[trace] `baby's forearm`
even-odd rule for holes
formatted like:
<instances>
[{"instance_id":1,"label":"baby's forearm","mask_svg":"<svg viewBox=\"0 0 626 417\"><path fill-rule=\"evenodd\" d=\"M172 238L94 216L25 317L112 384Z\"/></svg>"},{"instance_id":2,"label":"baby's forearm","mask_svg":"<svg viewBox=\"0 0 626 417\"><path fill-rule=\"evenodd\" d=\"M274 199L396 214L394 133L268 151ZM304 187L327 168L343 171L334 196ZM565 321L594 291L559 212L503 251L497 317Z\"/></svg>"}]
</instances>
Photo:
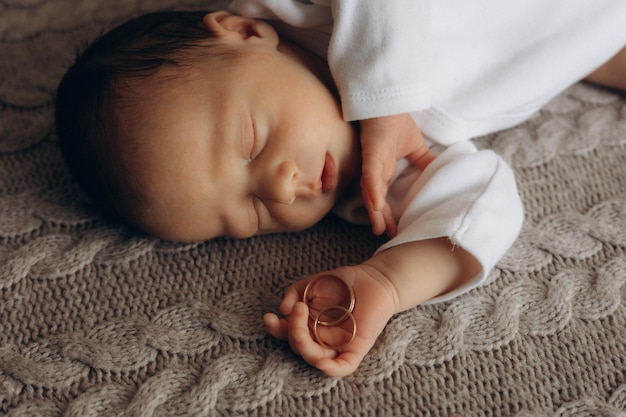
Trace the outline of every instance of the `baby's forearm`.
<instances>
[{"instance_id":1,"label":"baby's forearm","mask_svg":"<svg viewBox=\"0 0 626 417\"><path fill-rule=\"evenodd\" d=\"M396 313L406 310L435 297L446 293L460 286L480 272L481 267L474 257L463 249L455 246L446 238L435 239L412 242L399 245L377 254L363 263L377 271L393 286L392 290L397 296L395 301L396 307Z\"/></svg>"}]
</instances>

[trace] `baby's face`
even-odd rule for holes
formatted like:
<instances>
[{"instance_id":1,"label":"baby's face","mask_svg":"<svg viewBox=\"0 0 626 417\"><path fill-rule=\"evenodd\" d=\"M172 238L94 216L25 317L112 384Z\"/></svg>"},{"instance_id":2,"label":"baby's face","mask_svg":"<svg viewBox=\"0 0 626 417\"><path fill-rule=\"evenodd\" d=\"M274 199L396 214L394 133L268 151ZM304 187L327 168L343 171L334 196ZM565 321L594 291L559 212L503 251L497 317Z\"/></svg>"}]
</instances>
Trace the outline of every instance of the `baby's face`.
<instances>
[{"instance_id":1,"label":"baby's face","mask_svg":"<svg viewBox=\"0 0 626 417\"><path fill-rule=\"evenodd\" d=\"M260 42L246 47L241 59L192 72L189 76L163 81L140 112L144 122L137 135L138 149L126 158L148 198L148 203L138 214L138 225L152 234L169 240L198 241L220 236L243 238L264 233L301 230L313 225L329 212L346 186L357 178L360 168L360 155L357 136L352 125L343 121L337 100L317 77L290 54Z\"/></svg>"}]
</instances>

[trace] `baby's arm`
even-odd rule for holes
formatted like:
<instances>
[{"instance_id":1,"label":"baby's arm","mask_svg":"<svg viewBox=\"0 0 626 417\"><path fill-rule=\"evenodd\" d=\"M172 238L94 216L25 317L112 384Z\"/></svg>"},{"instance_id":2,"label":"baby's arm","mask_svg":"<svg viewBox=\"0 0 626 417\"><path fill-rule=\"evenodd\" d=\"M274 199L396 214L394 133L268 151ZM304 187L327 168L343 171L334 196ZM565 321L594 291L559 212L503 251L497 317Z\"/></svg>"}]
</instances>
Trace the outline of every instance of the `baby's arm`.
<instances>
[{"instance_id":1,"label":"baby's arm","mask_svg":"<svg viewBox=\"0 0 626 417\"><path fill-rule=\"evenodd\" d=\"M311 333L308 307L302 300L304 288L313 277L298 282L288 288L280 308L286 318L280 319L273 313L266 314L265 321L270 333L276 337L289 341L291 348L310 364L331 376L344 376L354 372L372 346L392 315L413 307L436 296L457 288L480 271L481 265L463 249L454 247L446 237L403 244L379 253L360 265L339 268L325 273L340 276L353 287L356 302L353 315L357 325L356 337L347 347L339 352L321 345L314 340ZM324 297L323 293L315 296ZM337 333L343 330L336 328Z\"/></svg>"}]
</instances>

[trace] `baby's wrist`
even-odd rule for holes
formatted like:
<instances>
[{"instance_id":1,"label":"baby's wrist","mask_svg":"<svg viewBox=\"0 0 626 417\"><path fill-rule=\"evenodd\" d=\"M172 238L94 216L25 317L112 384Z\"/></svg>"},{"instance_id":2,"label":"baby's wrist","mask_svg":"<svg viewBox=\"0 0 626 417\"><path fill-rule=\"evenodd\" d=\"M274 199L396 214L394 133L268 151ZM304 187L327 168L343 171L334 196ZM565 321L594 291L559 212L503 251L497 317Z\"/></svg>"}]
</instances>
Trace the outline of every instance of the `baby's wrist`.
<instances>
[{"instance_id":1,"label":"baby's wrist","mask_svg":"<svg viewBox=\"0 0 626 417\"><path fill-rule=\"evenodd\" d=\"M392 309L391 316L407 309L403 307L403 304L399 290L394 282L393 277L389 275L390 270L382 263L376 257L372 257L358 266L365 271L367 276L368 277L377 283L378 287L384 289L377 292L382 296L383 294L385 298L390 301L393 308Z\"/></svg>"}]
</instances>

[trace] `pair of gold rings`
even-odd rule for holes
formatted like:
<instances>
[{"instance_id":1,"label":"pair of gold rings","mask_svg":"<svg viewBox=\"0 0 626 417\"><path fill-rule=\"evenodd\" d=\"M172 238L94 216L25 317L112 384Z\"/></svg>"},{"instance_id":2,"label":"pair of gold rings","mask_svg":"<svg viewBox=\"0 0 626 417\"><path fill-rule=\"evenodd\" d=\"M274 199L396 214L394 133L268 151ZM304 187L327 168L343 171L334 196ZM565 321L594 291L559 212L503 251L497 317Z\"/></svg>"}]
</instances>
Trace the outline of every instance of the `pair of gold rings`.
<instances>
[{"instance_id":1,"label":"pair of gold rings","mask_svg":"<svg viewBox=\"0 0 626 417\"><path fill-rule=\"evenodd\" d=\"M303 295L303 301L309 308L309 314L313 324L312 328L316 341L322 346L336 350L340 350L348 346L354 339L356 335L356 321L352 313L354 309L356 301L353 289L350 284L340 277L335 275L321 275L310 281L305 288ZM310 303L314 298L308 299L312 288L323 279L335 279L342 283L347 290L349 295L349 299L347 306L339 305L333 305L322 308L317 314L313 314L313 309ZM348 320L351 321L352 326L351 336L344 342L334 345L330 345L321 338L319 334L319 327L331 327L340 326ZM333 318L336 313L342 314L337 318Z\"/></svg>"}]
</instances>

